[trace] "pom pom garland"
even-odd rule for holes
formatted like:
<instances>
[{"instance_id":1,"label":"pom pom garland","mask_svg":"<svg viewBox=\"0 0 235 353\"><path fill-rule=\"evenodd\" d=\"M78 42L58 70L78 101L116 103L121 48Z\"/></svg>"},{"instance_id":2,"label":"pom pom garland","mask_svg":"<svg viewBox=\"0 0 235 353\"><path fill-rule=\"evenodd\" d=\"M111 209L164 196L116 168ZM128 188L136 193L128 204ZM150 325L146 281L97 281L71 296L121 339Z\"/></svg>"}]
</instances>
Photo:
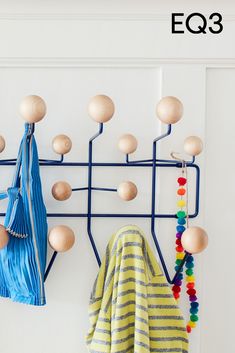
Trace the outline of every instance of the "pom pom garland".
<instances>
[{"instance_id":1,"label":"pom pom garland","mask_svg":"<svg viewBox=\"0 0 235 353\"><path fill-rule=\"evenodd\" d=\"M188 220L187 216L188 212L187 207L187 173L185 178L184 174L187 169L182 166L182 176L177 179L179 187L177 190L177 194L179 198L177 201L177 205L180 209L176 215L177 219L175 248L176 252L175 271L178 271L179 268L185 255L185 251L182 245L181 240L182 235L188 226ZM188 255L185 264L185 275L186 285L187 291L186 292L188 296L190 304L190 310L189 308L190 318L186 327L187 332L190 333L192 329L196 327L196 323L198 319L199 304L197 300L197 293L195 288L194 267L194 258L192 255ZM174 282L172 289L174 297L177 301L180 299L181 287L182 286L183 274L184 269L182 267L179 273ZM182 198L185 197L185 199Z\"/></svg>"}]
</instances>

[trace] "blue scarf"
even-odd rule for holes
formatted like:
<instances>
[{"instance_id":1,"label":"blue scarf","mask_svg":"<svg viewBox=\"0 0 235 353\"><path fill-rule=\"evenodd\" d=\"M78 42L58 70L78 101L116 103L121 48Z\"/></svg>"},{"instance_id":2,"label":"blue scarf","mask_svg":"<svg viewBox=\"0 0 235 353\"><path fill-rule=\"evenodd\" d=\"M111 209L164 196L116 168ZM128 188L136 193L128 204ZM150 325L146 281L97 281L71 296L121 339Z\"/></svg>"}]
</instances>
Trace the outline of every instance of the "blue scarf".
<instances>
[{"instance_id":1,"label":"blue scarf","mask_svg":"<svg viewBox=\"0 0 235 353\"><path fill-rule=\"evenodd\" d=\"M43 200L39 168L39 164L37 148L34 136L30 131L32 125L26 124L25 132L20 145L12 187L8 188L7 193L9 200L4 225L9 234L9 241L6 247L0 250L0 296L11 298L14 301L34 305L45 305L44 276L46 264L47 244L47 226L46 209Z\"/></svg>"}]
</instances>

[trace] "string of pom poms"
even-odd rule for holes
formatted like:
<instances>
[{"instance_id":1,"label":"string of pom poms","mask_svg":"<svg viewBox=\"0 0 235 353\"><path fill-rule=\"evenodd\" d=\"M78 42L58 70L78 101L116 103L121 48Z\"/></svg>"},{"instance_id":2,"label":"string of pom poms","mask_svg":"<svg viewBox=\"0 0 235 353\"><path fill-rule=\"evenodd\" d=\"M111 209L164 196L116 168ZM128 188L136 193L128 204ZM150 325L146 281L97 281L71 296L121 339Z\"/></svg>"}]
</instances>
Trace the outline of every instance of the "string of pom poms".
<instances>
[{"instance_id":1,"label":"string of pom poms","mask_svg":"<svg viewBox=\"0 0 235 353\"><path fill-rule=\"evenodd\" d=\"M185 255L185 251L183 247L181 242L181 238L183 233L188 227L188 194L187 173L187 169L186 165L183 160L182 163L181 176L176 180L179 186L177 190L178 199L177 201L177 205L179 209L177 213L176 240L175 242L176 246L176 253L175 270L178 270L182 262ZM198 320L198 316L199 304L197 298L197 294L195 286L194 265L194 257L191 255L189 255L186 260L185 265L185 274L186 286L187 290L186 292L188 296L190 304L190 318L186 327L188 334L193 330L191 329L196 327L196 323ZM177 301L180 299L180 295L182 286L183 278L183 274L184 268L182 268L179 274L176 278L173 285L172 289L174 297Z\"/></svg>"}]
</instances>

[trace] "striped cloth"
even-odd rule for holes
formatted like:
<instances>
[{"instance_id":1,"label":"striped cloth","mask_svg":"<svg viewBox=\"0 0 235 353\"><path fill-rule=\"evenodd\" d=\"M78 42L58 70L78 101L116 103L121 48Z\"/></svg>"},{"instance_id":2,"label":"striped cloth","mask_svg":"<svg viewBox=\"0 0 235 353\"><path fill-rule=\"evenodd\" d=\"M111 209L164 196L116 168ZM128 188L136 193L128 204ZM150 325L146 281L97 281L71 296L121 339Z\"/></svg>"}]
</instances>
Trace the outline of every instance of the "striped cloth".
<instances>
[{"instance_id":1,"label":"striped cloth","mask_svg":"<svg viewBox=\"0 0 235 353\"><path fill-rule=\"evenodd\" d=\"M0 250L0 295L3 297L8 297L15 301L28 304L37 305L45 305L44 279L44 275L46 263L47 245L47 225L46 210L43 200L41 186L37 148L34 136L28 134L29 124L26 124L25 133L20 145L12 187L8 188L7 193L9 200L4 225L9 234L9 241L7 246Z\"/></svg>"},{"instance_id":2,"label":"striped cloth","mask_svg":"<svg viewBox=\"0 0 235 353\"><path fill-rule=\"evenodd\" d=\"M152 352L161 353L165 352L178 353L188 353L188 340L184 320L170 289L151 250L140 229L136 225L122 227L112 238L108 245L105 257L94 285L90 300L89 310L90 328L86 339L88 348L90 353L147 353Z\"/></svg>"}]
</instances>

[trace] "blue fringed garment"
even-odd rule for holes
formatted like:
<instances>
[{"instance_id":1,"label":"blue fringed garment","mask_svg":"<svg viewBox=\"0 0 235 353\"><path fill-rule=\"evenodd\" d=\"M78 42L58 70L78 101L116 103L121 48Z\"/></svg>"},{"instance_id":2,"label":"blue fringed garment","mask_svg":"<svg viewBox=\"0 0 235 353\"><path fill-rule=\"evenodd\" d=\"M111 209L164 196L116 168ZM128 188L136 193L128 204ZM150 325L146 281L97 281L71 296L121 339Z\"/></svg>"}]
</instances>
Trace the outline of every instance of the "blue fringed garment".
<instances>
[{"instance_id":1,"label":"blue fringed garment","mask_svg":"<svg viewBox=\"0 0 235 353\"><path fill-rule=\"evenodd\" d=\"M39 165L37 148L34 136L29 134L30 125L26 123L26 129L19 150L17 161L15 174L12 186L6 191L9 199L4 225L9 233L9 241L7 246L0 251L0 295L4 297L9 297L14 301L34 305L45 305L44 274L46 265L47 243L47 226L46 209L43 200L39 170Z\"/></svg>"}]
</instances>

